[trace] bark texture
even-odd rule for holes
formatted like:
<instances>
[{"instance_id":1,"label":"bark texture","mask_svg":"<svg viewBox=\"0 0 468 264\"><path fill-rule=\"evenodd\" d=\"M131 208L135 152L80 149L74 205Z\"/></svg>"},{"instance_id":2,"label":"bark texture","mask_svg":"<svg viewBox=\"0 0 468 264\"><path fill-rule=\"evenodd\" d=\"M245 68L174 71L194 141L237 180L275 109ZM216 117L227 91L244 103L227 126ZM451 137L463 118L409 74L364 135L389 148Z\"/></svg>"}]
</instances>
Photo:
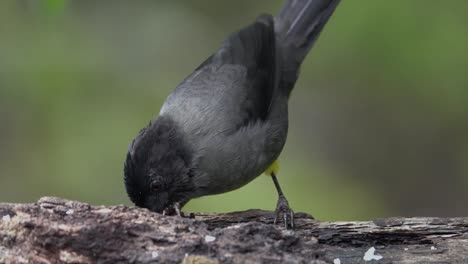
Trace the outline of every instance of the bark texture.
<instances>
[{"instance_id":1,"label":"bark texture","mask_svg":"<svg viewBox=\"0 0 468 264\"><path fill-rule=\"evenodd\" d=\"M468 263L468 218L390 218L367 222L318 222L305 213L296 213L296 228L293 232L273 225L273 212L254 210L224 214L212 214L196 213L194 219L164 216L142 209L124 206L92 206L88 204L51 197L44 197L34 204L0 204L0 263L223 263L425 263Z\"/></svg>"}]
</instances>

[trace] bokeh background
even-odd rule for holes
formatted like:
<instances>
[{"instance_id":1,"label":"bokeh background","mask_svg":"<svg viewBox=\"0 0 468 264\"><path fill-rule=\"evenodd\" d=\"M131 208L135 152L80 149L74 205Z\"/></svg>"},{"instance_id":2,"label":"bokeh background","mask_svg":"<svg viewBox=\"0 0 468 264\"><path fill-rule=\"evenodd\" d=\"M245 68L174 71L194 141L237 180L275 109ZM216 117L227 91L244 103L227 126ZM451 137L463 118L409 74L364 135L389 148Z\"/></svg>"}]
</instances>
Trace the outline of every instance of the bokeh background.
<instances>
[{"instance_id":1,"label":"bokeh background","mask_svg":"<svg viewBox=\"0 0 468 264\"><path fill-rule=\"evenodd\" d=\"M290 101L290 131L287 144L281 156L280 181L294 211L305 211L322 220L357 220L395 215L414 216L468 216L468 51L468 2L463 0L440 1L412 0L377 1L373 0L345 1L338 8L302 68L302 74ZM164 99L177 84L217 48L227 35L249 23L260 13L276 13L282 4L282 0L240 1L203 0L199 1L181 1L8 0L0 2L0 202L32 202L47 194L99 204L130 204L123 187L123 164L128 145L140 129L156 116ZM277 193L269 177L260 177L244 188L225 194L193 200L185 207L187 211L228 211L252 208L274 209Z\"/></svg>"}]
</instances>

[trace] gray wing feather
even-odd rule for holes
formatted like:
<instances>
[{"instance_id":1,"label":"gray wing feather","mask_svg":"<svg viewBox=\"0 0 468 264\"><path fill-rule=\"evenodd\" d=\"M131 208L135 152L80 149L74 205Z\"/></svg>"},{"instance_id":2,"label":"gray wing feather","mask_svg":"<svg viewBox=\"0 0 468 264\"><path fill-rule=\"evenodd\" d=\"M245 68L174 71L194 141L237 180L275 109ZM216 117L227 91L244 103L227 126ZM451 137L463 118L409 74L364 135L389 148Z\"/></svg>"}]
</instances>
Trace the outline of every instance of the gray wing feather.
<instances>
[{"instance_id":1,"label":"gray wing feather","mask_svg":"<svg viewBox=\"0 0 468 264\"><path fill-rule=\"evenodd\" d=\"M266 119L276 85L275 84L276 67L275 60L276 56L273 20L272 16L261 16L255 23L230 36L223 44L220 50L199 66L196 71L182 82L167 99L161 110L160 115L168 114L178 122L182 123L187 133L208 134L226 133L230 134L251 123Z\"/></svg>"},{"instance_id":2,"label":"gray wing feather","mask_svg":"<svg viewBox=\"0 0 468 264\"><path fill-rule=\"evenodd\" d=\"M246 68L240 65L230 65L226 64L219 67L210 65L201 68L188 78L168 97L161 110L160 115L170 115L178 124L184 124L182 127L187 130L186 133L199 135L223 133L232 133L236 131L242 123L249 118L247 109L249 104L256 104L245 91L250 88L248 83L246 83Z\"/></svg>"}]
</instances>

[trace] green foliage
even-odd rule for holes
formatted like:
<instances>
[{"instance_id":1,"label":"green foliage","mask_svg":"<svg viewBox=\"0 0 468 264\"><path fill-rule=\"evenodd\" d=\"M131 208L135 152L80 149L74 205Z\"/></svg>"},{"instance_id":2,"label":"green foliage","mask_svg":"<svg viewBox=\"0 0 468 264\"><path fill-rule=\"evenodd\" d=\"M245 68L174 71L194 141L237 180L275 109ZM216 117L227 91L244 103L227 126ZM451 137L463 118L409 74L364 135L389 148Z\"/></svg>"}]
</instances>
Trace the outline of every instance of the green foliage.
<instances>
[{"instance_id":1,"label":"green foliage","mask_svg":"<svg viewBox=\"0 0 468 264\"><path fill-rule=\"evenodd\" d=\"M62 14L65 8L68 1L66 0L42 0L41 3L42 3L42 7L43 13L50 16L51 15L55 15Z\"/></svg>"}]
</instances>

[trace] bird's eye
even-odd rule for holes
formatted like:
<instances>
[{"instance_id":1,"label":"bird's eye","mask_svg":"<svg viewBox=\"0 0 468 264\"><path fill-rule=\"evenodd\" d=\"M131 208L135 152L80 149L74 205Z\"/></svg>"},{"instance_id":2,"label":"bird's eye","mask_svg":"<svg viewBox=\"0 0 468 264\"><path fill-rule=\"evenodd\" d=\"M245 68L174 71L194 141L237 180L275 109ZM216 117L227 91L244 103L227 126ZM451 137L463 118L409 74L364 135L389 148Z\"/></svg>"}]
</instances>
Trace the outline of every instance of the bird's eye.
<instances>
[{"instance_id":1,"label":"bird's eye","mask_svg":"<svg viewBox=\"0 0 468 264\"><path fill-rule=\"evenodd\" d=\"M151 182L150 187L152 191L159 191L161 189L161 185L160 182L156 181L152 181L154 182Z\"/></svg>"}]
</instances>

